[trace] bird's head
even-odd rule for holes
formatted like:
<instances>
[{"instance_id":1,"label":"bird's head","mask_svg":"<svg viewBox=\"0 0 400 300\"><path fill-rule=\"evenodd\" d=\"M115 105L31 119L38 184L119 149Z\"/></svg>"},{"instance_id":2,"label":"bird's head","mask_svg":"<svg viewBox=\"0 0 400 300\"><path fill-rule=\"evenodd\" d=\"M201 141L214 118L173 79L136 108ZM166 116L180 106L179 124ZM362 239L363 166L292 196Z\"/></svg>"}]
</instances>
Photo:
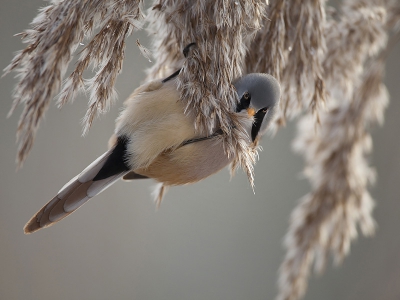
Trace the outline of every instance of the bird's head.
<instances>
[{"instance_id":1,"label":"bird's head","mask_svg":"<svg viewBox=\"0 0 400 300\"><path fill-rule=\"evenodd\" d=\"M240 100L237 106L236 112L244 112L255 119L248 133L254 143L255 143L266 130L269 124L272 119L279 102L280 96L280 86L277 80L272 76L268 74L256 73L248 74L240 78L234 83L238 96Z\"/></svg>"}]
</instances>

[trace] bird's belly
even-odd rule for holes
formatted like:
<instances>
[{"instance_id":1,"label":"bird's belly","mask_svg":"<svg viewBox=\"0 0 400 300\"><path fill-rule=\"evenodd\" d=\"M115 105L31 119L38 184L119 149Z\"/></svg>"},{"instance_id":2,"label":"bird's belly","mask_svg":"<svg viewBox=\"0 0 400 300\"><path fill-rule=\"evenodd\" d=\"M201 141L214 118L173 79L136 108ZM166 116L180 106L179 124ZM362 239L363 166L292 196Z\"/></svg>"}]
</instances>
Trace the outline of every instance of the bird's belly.
<instances>
[{"instance_id":1,"label":"bird's belly","mask_svg":"<svg viewBox=\"0 0 400 300\"><path fill-rule=\"evenodd\" d=\"M233 160L228 158L223 149L222 143L220 139L211 139L186 145L174 150L164 152L160 155L146 168L138 169L134 171L136 173L152 178L167 185L179 185L197 182L217 172L229 164Z\"/></svg>"}]
</instances>

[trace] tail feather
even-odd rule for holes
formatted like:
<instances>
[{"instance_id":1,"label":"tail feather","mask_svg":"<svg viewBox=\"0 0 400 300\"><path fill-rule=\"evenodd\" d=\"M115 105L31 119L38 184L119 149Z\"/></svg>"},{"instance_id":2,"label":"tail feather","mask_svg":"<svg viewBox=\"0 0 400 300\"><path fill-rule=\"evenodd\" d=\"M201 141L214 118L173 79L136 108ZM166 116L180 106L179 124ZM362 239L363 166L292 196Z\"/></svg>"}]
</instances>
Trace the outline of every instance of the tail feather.
<instances>
[{"instance_id":1,"label":"tail feather","mask_svg":"<svg viewBox=\"0 0 400 300\"><path fill-rule=\"evenodd\" d=\"M33 216L29 222L25 226L23 231L27 234L32 233L40 229L50 226L64 218L76 210L93 197L100 193L114 183L120 178L124 176L129 171L122 171L100 180L93 180L103 167L107 165L108 158L113 151L112 148L97 159L79 174L72 179L65 185L60 190L55 197L46 204L38 213Z\"/></svg>"}]
</instances>

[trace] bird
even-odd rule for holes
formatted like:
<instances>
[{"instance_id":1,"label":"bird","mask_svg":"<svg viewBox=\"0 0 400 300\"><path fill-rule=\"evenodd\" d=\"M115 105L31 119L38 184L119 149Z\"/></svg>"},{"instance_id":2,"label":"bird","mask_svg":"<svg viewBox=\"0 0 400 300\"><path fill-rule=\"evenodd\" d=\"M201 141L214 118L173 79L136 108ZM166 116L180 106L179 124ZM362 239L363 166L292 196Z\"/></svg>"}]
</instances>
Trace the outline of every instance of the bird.
<instances>
[{"instance_id":1,"label":"bird","mask_svg":"<svg viewBox=\"0 0 400 300\"><path fill-rule=\"evenodd\" d=\"M69 215L85 203L120 179L133 180L150 178L158 181L157 200L159 204L168 187L197 182L219 171L232 162L233 158L224 151L221 129L209 135L200 135L195 128L195 114L185 112L185 105L180 98L176 80L180 70L170 76L162 80L154 80L137 87L124 103L124 109L117 119L115 131L109 141L109 149L60 189L56 196L40 209L25 225L24 232L28 234L50 226ZM280 86L277 80L269 74L251 73L241 77L233 83L239 100L235 112L243 115L248 122L244 123L250 144L257 142L272 120L280 98Z\"/></svg>"}]
</instances>

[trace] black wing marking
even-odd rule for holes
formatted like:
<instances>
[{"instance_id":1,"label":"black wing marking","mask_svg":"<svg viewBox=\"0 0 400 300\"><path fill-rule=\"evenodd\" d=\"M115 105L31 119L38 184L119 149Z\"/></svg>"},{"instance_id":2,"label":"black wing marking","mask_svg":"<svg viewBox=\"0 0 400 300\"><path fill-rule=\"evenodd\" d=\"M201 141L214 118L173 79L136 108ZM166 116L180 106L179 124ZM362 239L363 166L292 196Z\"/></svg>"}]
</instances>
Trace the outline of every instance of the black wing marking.
<instances>
[{"instance_id":1,"label":"black wing marking","mask_svg":"<svg viewBox=\"0 0 400 300\"><path fill-rule=\"evenodd\" d=\"M180 73L181 69L178 70L171 75L166 78L162 80L162 83L164 83L170 80L175 78Z\"/></svg>"},{"instance_id":2,"label":"black wing marking","mask_svg":"<svg viewBox=\"0 0 400 300\"><path fill-rule=\"evenodd\" d=\"M186 59L188 55L191 47L196 45L197 44L193 42L189 44L183 49L183 54ZM166 78L162 80L162 83L164 83L176 77L180 73L181 69L179 69L171 75Z\"/></svg>"},{"instance_id":3,"label":"black wing marking","mask_svg":"<svg viewBox=\"0 0 400 300\"><path fill-rule=\"evenodd\" d=\"M135 172L132 171L123 176L123 180L129 180L144 179L148 179L149 177L135 173Z\"/></svg>"},{"instance_id":4,"label":"black wing marking","mask_svg":"<svg viewBox=\"0 0 400 300\"><path fill-rule=\"evenodd\" d=\"M93 181L97 181L108 178L114 175L124 172L128 171L131 169L127 163L128 158L127 147L128 142L128 138L124 137L118 137L117 143L112 152L108 157L106 161L103 166L98 173L93 179Z\"/></svg>"},{"instance_id":5,"label":"black wing marking","mask_svg":"<svg viewBox=\"0 0 400 300\"><path fill-rule=\"evenodd\" d=\"M215 137L223 134L223 132L220 128L219 130L212 134L212 135L204 137L196 138L187 140L182 143L180 147L193 143L202 141L211 139Z\"/></svg>"}]
</instances>

